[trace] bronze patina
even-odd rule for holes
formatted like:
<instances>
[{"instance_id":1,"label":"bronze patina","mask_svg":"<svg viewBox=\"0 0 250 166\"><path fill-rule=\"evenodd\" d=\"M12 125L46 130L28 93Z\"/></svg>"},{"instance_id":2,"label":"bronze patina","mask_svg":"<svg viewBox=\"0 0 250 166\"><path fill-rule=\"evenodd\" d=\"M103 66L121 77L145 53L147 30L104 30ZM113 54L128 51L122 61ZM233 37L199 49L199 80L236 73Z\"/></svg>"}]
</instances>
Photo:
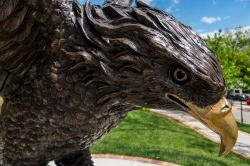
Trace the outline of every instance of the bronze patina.
<instances>
[{"instance_id":1,"label":"bronze patina","mask_svg":"<svg viewBox=\"0 0 250 166\"><path fill-rule=\"evenodd\" d=\"M83 6L74 0L0 0L0 95L4 100L1 113L1 136L4 144L3 157L5 166L13 165L44 166L51 160L56 160L56 164L61 166L80 165L89 166L93 165L88 147L121 122L129 111L139 107L160 108L178 108L189 113L221 136L221 147L220 154L225 155L231 150L237 140L237 126L231 112L231 106L223 96L225 88L222 70L216 58L199 36L188 27L178 21L170 14L151 7L138 0L134 7L131 0L106 0L103 5L94 5L87 1Z\"/></svg>"}]
</instances>

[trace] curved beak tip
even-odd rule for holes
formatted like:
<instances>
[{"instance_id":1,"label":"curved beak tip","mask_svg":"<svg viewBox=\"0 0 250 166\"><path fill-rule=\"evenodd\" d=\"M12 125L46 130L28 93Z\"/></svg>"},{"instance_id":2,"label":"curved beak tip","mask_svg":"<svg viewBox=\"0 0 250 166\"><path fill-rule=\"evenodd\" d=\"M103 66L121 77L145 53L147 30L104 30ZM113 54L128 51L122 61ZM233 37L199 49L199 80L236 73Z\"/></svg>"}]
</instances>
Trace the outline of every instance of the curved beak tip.
<instances>
[{"instance_id":1,"label":"curved beak tip","mask_svg":"<svg viewBox=\"0 0 250 166\"><path fill-rule=\"evenodd\" d=\"M229 151L227 152L224 144L222 143L221 142L220 149L218 156L220 157L224 156L229 153Z\"/></svg>"},{"instance_id":2,"label":"curved beak tip","mask_svg":"<svg viewBox=\"0 0 250 166\"><path fill-rule=\"evenodd\" d=\"M169 94L167 95L171 97L170 99L177 103L177 104L184 105L189 109L188 113L195 118L200 121L213 131L220 135L221 140L221 144L219 154L219 156L224 156L228 154L234 146L237 140L238 134L238 127L234 117L232 113L232 107L230 103L223 97L216 103L203 108L199 107L193 103L192 102L188 102L182 99L175 95Z\"/></svg>"},{"instance_id":3,"label":"curved beak tip","mask_svg":"<svg viewBox=\"0 0 250 166\"><path fill-rule=\"evenodd\" d=\"M206 123L204 124L215 132L220 135L221 139L221 144L220 149L219 156L224 156L228 154L231 151L235 144L237 140L238 134L238 127L232 112L232 107L224 97L215 104L210 106L205 110L202 111L207 113L203 114L200 114L198 109L195 110L196 115L198 115L200 120Z\"/></svg>"},{"instance_id":4,"label":"curved beak tip","mask_svg":"<svg viewBox=\"0 0 250 166\"><path fill-rule=\"evenodd\" d=\"M228 121L229 124L226 125L231 125L229 130L222 130L226 132L224 133L222 132L218 134L222 135L221 136L221 142L219 156L226 156L233 148L237 140L238 134L238 129L237 124L236 122L231 120L232 121ZM233 117L232 114L231 116Z\"/></svg>"},{"instance_id":5,"label":"curved beak tip","mask_svg":"<svg viewBox=\"0 0 250 166\"><path fill-rule=\"evenodd\" d=\"M220 149L218 156L221 157L225 156L230 152L232 147L230 148L226 148L226 146L222 143L221 142Z\"/></svg>"}]
</instances>

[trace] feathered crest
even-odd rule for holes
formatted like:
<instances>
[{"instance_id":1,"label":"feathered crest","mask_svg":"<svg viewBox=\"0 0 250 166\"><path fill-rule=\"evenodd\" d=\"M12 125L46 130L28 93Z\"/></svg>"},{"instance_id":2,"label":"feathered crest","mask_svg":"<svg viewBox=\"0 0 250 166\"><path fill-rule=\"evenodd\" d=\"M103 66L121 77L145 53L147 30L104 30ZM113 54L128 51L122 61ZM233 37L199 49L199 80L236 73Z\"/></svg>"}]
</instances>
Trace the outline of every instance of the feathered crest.
<instances>
[{"instance_id":1,"label":"feathered crest","mask_svg":"<svg viewBox=\"0 0 250 166\"><path fill-rule=\"evenodd\" d=\"M110 4L114 5L115 3L115 5L124 6L130 6L131 5L133 0L105 0L104 4L102 5L110 5Z\"/></svg>"},{"instance_id":2,"label":"feathered crest","mask_svg":"<svg viewBox=\"0 0 250 166\"><path fill-rule=\"evenodd\" d=\"M107 55L112 56L112 60L122 55L139 55L139 57L157 58L157 55L163 55L160 57L168 57L177 61L183 65L188 67L208 81L210 82L223 84L223 77L219 74L221 70L216 59L210 50L206 46L203 40L189 27L181 23L169 14L149 6L139 1L136 2L136 7L114 5L113 3L120 4L118 0L110 1L109 5L107 0L104 6L99 6L91 5L91 3L85 3L83 11L83 18L80 19L85 22L77 25L83 25L78 29L82 29L85 38Z\"/></svg>"}]
</instances>

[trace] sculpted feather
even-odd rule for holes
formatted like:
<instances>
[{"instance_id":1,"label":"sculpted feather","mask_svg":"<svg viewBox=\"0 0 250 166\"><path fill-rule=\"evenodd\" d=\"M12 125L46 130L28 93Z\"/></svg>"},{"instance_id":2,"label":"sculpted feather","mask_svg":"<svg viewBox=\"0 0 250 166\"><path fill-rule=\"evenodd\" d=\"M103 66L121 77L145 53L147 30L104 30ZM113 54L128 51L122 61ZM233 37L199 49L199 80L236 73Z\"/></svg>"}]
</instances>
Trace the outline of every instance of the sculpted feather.
<instances>
[{"instance_id":1,"label":"sculpted feather","mask_svg":"<svg viewBox=\"0 0 250 166\"><path fill-rule=\"evenodd\" d=\"M1 133L4 144L4 165L46 165L48 161L53 160L59 165L93 165L88 147L121 122L129 111L139 107L160 108L166 109L172 107L178 108L188 112L222 136L221 155L227 154L233 146L237 137L237 127L230 111L231 106L223 97L225 87L221 68L212 52L208 49L202 39L188 27L176 20L173 16L140 2L136 2L136 7L131 7L132 1L106 0L103 6L93 5L88 2L82 6L77 1L67 0L45 0L41 1L19 0L0 0L0 94L4 100L1 116Z\"/></svg>"}]
</instances>

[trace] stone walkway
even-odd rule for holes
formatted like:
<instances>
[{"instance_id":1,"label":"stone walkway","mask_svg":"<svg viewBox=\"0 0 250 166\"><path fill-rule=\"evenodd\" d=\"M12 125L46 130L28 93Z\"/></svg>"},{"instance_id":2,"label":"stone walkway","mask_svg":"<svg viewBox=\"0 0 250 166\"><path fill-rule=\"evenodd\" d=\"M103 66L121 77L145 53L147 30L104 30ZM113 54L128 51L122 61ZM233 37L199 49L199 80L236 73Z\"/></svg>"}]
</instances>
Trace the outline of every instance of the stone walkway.
<instances>
[{"instance_id":1,"label":"stone walkway","mask_svg":"<svg viewBox=\"0 0 250 166\"><path fill-rule=\"evenodd\" d=\"M161 115L168 118L173 119L183 124L188 127L193 129L210 140L217 143L220 143L220 139L218 135L201 123L197 120L192 117L186 113L182 111L174 110L155 110L153 109L152 111ZM246 158L250 159L250 134L249 134L245 132L239 131L239 135L235 146L233 149L234 152Z\"/></svg>"},{"instance_id":2,"label":"stone walkway","mask_svg":"<svg viewBox=\"0 0 250 166\"><path fill-rule=\"evenodd\" d=\"M138 157L121 156L117 155L107 154L103 155L101 154L99 155L92 155L94 164L94 166L179 166L179 165L171 163L155 160ZM56 166L53 161L48 164L48 166Z\"/></svg>"},{"instance_id":3,"label":"stone walkway","mask_svg":"<svg viewBox=\"0 0 250 166\"><path fill-rule=\"evenodd\" d=\"M138 157L119 156L118 155L107 154L105 155L93 155L93 159L95 164L95 166L179 166L179 165L171 163L155 160Z\"/></svg>"},{"instance_id":4,"label":"stone walkway","mask_svg":"<svg viewBox=\"0 0 250 166\"><path fill-rule=\"evenodd\" d=\"M243 103L242 108L243 119L242 119L245 125L246 124L250 124L250 105L246 105L246 103ZM240 102L234 101L233 104L233 109L232 111L235 117L238 122L241 122L241 106Z\"/></svg>"}]
</instances>

